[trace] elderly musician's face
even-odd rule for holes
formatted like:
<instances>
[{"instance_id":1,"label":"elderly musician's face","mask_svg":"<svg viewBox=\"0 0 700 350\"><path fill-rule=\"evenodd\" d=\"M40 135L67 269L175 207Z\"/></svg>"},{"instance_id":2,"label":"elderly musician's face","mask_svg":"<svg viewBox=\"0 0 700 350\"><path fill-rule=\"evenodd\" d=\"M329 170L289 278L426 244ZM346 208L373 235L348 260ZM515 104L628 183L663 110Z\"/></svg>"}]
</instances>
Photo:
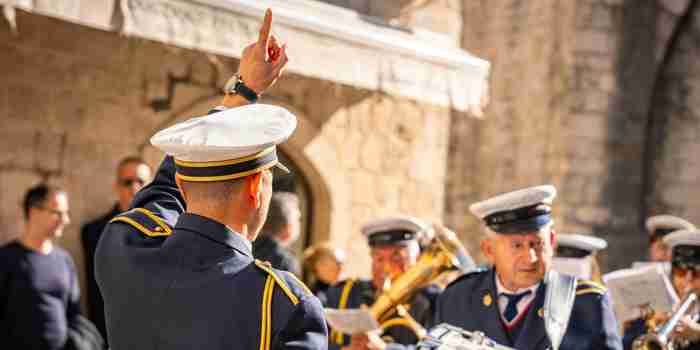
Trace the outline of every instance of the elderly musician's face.
<instances>
[{"instance_id":1,"label":"elderly musician's face","mask_svg":"<svg viewBox=\"0 0 700 350\"><path fill-rule=\"evenodd\" d=\"M494 234L481 242L482 251L491 264L495 266L499 279L503 286L512 291L533 286L542 280L546 272L550 267L553 254L553 245L555 232L550 227L539 231L527 232L520 234Z\"/></svg>"},{"instance_id":2,"label":"elderly musician's face","mask_svg":"<svg viewBox=\"0 0 700 350\"><path fill-rule=\"evenodd\" d=\"M376 246L371 248L372 270L372 281L376 289L381 289L386 279L394 278L404 272L416 262L415 254L412 254L409 246L397 244Z\"/></svg>"}]
</instances>

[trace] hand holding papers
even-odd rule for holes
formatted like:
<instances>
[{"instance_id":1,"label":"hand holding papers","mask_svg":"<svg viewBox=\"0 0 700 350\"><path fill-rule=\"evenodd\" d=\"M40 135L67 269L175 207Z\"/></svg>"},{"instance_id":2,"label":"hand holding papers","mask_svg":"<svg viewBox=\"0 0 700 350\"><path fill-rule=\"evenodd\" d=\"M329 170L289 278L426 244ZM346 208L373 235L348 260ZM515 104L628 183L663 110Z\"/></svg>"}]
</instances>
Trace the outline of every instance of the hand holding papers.
<instances>
[{"instance_id":1,"label":"hand holding papers","mask_svg":"<svg viewBox=\"0 0 700 350\"><path fill-rule=\"evenodd\" d=\"M671 312L673 307L679 300L668 277L662 265L655 264L649 266L619 270L607 274L603 276L603 280L609 288L615 307L618 319L623 322L640 316L640 308L649 307L656 311L663 312Z\"/></svg>"},{"instance_id":2,"label":"hand holding papers","mask_svg":"<svg viewBox=\"0 0 700 350\"><path fill-rule=\"evenodd\" d=\"M354 334L363 333L378 329L379 325L370 312L369 309L364 308L358 309L345 309L341 310L337 309L326 308L325 311L327 321L332 328L340 332L347 334Z\"/></svg>"}]
</instances>

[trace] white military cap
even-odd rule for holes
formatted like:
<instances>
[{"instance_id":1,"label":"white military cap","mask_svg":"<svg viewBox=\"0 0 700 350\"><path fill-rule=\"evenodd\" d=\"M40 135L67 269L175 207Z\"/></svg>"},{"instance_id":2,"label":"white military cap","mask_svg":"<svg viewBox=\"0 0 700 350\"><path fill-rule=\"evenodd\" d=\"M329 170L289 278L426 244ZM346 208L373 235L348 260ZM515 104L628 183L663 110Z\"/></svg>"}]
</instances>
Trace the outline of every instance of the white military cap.
<instances>
[{"instance_id":1,"label":"white military cap","mask_svg":"<svg viewBox=\"0 0 700 350\"><path fill-rule=\"evenodd\" d=\"M607 242L603 239L589 235L575 234L562 234L557 236L556 240L557 250L556 256L574 258L581 258L590 255L594 252L605 249L607 246Z\"/></svg>"},{"instance_id":2,"label":"white military cap","mask_svg":"<svg viewBox=\"0 0 700 350\"><path fill-rule=\"evenodd\" d=\"M428 225L420 219L413 217L404 215L396 216L379 219L371 221L365 224L361 229L362 234L366 236L369 245L371 246L403 243L404 242L416 240L420 232L429 229Z\"/></svg>"},{"instance_id":3,"label":"white military cap","mask_svg":"<svg viewBox=\"0 0 700 350\"><path fill-rule=\"evenodd\" d=\"M551 204L557 193L555 187L550 185L541 185L503 194L471 205L470 210L473 214L481 219L492 230L498 233L505 234L527 232L536 230L551 222Z\"/></svg>"},{"instance_id":4,"label":"white military cap","mask_svg":"<svg viewBox=\"0 0 700 350\"><path fill-rule=\"evenodd\" d=\"M662 238L672 232L679 230L694 230L695 226L691 223L681 218L670 215L658 215L650 217L646 221L646 229L650 236L655 239Z\"/></svg>"},{"instance_id":5,"label":"white military cap","mask_svg":"<svg viewBox=\"0 0 700 350\"><path fill-rule=\"evenodd\" d=\"M691 268L696 270L700 270L700 231L694 229L692 230L678 230L667 235L663 238L663 242L671 248L671 262L672 266L678 266L684 268Z\"/></svg>"},{"instance_id":6,"label":"white military cap","mask_svg":"<svg viewBox=\"0 0 700 350\"><path fill-rule=\"evenodd\" d=\"M204 182L229 180L247 176L275 166L288 171L277 159L276 145L288 139L296 127L296 117L284 108L262 104L254 104L225 110L179 123L158 132L151 139L152 144L175 158L176 176L185 181Z\"/></svg>"},{"instance_id":7,"label":"white military cap","mask_svg":"<svg viewBox=\"0 0 700 350\"><path fill-rule=\"evenodd\" d=\"M671 233L664 237L663 242L671 248L682 245L700 246L700 231L694 229L692 230L678 230Z\"/></svg>"}]
</instances>

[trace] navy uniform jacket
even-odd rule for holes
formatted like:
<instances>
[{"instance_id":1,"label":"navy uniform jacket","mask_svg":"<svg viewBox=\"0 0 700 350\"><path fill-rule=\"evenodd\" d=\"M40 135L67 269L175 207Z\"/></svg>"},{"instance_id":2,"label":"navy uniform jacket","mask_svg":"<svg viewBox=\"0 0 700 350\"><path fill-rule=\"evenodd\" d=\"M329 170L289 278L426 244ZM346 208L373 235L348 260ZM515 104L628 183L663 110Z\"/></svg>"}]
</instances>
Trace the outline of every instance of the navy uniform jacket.
<instances>
[{"instance_id":1,"label":"navy uniform jacket","mask_svg":"<svg viewBox=\"0 0 700 350\"><path fill-rule=\"evenodd\" d=\"M273 269L266 264L254 262L249 242L221 223L194 214L184 213L184 202L174 182L174 164L171 157L167 157L159 169L153 182L137 193L132 204L133 209L113 219L107 226L98 246L96 257L96 277L104 299L108 334L111 348L115 350L130 349L325 349L327 345L327 331L320 302L291 274Z\"/></svg>"},{"instance_id":2,"label":"navy uniform jacket","mask_svg":"<svg viewBox=\"0 0 700 350\"><path fill-rule=\"evenodd\" d=\"M550 348L551 345L546 333L542 308L544 304L546 285L541 284L528 312L524 317L520 337L514 342L510 340L502 322L498 308L494 269L487 269L466 274L449 285L439 298L436 314L436 324L444 322L469 331L481 331L498 343L521 350L537 350ZM603 287L592 282L579 280L573 308L568 326L559 349L563 350L594 349L623 349L608 293Z\"/></svg>"},{"instance_id":3,"label":"navy uniform jacket","mask_svg":"<svg viewBox=\"0 0 700 350\"><path fill-rule=\"evenodd\" d=\"M120 213L118 204L116 204L111 211L107 213L95 220L87 223L81 228L81 238L85 260L86 279L87 291L87 309L89 318L99 330L102 336L106 339L106 329L104 315L103 300L96 282L94 274L94 257L98 242L105 227L109 221Z\"/></svg>"},{"instance_id":4,"label":"navy uniform jacket","mask_svg":"<svg viewBox=\"0 0 700 350\"><path fill-rule=\"evenodd\" d=\"M326 293L327 301L325 307L341 309L348 309L359 308L363 305L369 307L374 303L376 291L370 280L349 279L329 288ZM435 305L440 289L434 286L430 286L420 290L410 301L408 310L410 315L420 324L425 327L429 327L432 323L432 319L435 309ZM398 344L407 345L414 345L418 340L411 331L404 327L390 327L381 337L389 343L395 343L388 348L402 349ZM332 331L329 338L329 349L337 349L350 344L350 335L346 335L336 331Z\"/></svg>"}]
</instances>

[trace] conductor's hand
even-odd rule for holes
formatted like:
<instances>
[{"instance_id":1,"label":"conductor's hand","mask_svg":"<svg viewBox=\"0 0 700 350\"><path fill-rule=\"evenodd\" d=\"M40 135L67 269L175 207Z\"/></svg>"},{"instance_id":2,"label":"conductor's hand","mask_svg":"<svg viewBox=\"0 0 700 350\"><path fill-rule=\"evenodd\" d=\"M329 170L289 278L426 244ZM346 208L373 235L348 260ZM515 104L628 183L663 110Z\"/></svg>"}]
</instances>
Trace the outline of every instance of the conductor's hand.
<instances>
[{"instance_id":1,"label":"conductor's hand","mask_svg":"<svg viewBox=\"0 0 700 350\"><path fill-rule=\"evenodd\" d=\"M288 62L288 58L286 50L286 44L279 45L277 38L271 34L272 18L272 13L270 9L267 9L259 34L257 42L250 44L244 49L240 63L239 69L239 73L245 84L259 95L265 92L268 88L272 86L282 73Z\"/></svg>"},{"instance_id":2,"label":"conductor's hand","mask_svg":"<svg viewBox=\"0 0 700 350\"><path fill-rule=\"evenodd\" d=\"M352 335L351 339L350 348L354 350L383 350L386 348L386 344L376 332L369 332L365 333L357 334Z\"/></svg>"}]
</instances>

